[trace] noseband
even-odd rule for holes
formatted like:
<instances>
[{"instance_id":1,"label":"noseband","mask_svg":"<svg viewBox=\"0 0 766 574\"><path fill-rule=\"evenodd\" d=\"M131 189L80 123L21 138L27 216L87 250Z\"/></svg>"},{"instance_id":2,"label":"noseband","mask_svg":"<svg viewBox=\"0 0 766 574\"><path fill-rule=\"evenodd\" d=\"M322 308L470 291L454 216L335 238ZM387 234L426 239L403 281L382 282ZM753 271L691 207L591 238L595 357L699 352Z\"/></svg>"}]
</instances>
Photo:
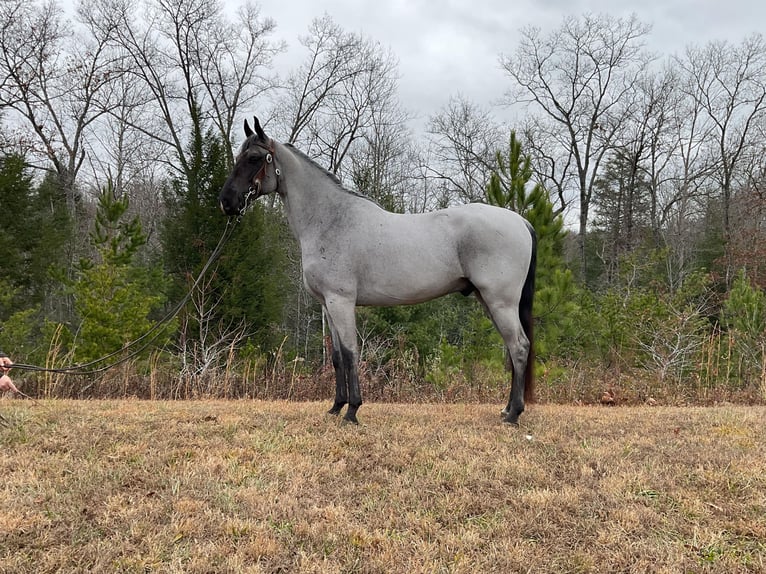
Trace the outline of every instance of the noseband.
<instances>
[{"instance_id":1,"label":"noseband","mask_svg":"<svg viewBox=\"0 0 766 574\"><path fill-rule=\"evenodd\" d=\"M256 141L255 144L268 152L265 157L265 162L259 170L253 177L250 184L241 209L239 214L244 214L251 199L258 198L261 194L261 182L266 176L266 169L268 165L273 163L274 153L274 140L270 139L267 145ZM275 166L274 173L276 178L277 184L275 191L279 189L279 176L281 176L281 169Z\"/></svg>"}]
</instances>

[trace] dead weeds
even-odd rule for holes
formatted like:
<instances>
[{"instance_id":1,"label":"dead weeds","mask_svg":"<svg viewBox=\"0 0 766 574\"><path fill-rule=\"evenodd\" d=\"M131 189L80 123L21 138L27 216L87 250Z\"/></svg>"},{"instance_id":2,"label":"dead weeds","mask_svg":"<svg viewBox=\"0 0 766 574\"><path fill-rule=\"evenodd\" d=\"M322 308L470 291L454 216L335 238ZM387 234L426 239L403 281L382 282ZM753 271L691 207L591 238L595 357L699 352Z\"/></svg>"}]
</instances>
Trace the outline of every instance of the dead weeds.
<instances>
[{"instance_id":1,"label":"dead weeds","mask_svg":"<svg viewBox=\"0 0 766 574\"><path fill-rule=\"evenodd\" d=\"M38 404L2 401L7 426L0 428L0 572L160 572L164 573L389 572L766 572L766 407L725 406L716 408L535 406L525 414L520 429L501 425L496 405L364 405L362 426L347 426L323 414L326 403L242 402L42 401Z\"/></svg>"}]
</instances>

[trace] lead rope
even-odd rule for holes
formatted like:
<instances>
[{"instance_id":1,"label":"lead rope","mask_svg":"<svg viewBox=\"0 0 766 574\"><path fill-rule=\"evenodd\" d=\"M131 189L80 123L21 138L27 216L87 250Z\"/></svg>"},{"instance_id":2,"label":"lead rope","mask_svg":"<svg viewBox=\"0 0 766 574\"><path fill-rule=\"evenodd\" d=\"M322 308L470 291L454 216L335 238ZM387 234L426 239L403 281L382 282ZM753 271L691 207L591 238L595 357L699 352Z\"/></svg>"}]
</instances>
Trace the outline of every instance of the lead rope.
<instances>
[{"instance_id":1,"label":"lead rope","mask_svg":"<svg viewBox=\"0 0 766 574\"><path fill-rule=\"evenodd\" d=\"M231 236L236 225L240 221L241 216L235 219L229 218L227 224L217 245L196 279L182 300L151 328L141 336L125 345L120 349L94 360L82 364L53 368L24 364L14 363L11 368L15 369L39 372L62 373L77 375L93 375L102 373L135 357L143 351L161 335L160 329L176 317L190 299L193 293L212 264L220 255L224 246ZM145 340L147 341L137 349L115 361L102 367L90 368L126 351ZM22 397L31 398L21 392Z\"/></svg>"}]
</instances>

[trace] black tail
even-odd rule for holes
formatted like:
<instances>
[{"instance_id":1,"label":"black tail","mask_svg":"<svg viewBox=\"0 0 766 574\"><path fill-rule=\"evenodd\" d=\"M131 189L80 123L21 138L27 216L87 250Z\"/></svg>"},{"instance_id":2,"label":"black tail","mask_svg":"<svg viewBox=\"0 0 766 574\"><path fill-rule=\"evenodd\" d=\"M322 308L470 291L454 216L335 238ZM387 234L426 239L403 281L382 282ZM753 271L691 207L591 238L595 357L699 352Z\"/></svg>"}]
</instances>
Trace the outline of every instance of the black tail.
<instances>
[{"instance_id":1,"label":"black tail","mask_svg":"<svg viewBox=\"0 0 766 574\"><path fill-rule=\"evenodd\" d=\"M537 250L537 238L536 233L532 225L526 222L532 238L532 245L530 262L527 275L523 287L519 305L519 316L522 327L530 343L524 378L525 382L524 395L525 402L534 402L535 398L534 388L535 384L534 375L534 366L535 362L533 324L534 323L533 312L533 303L535 287L535 281Z\"/></svg>"}]
</instances>

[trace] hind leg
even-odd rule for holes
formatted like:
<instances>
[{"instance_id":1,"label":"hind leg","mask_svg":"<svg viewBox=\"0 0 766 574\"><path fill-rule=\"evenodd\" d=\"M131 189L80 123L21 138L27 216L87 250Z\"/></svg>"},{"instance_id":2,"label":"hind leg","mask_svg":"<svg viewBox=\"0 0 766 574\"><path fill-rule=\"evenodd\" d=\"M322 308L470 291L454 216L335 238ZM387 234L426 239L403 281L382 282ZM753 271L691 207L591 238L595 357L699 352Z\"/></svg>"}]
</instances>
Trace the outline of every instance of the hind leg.
<instances>
[{"instance_id":1,"label":"hind leg","mask_svg":"<svg viewBox=\"0 0 766 574\"><path fill-rule=\"evenodd\" d=\"M506 370L512 371L512 381L508 404L501 413L504 418L504 422L515 425L524 408L525 375L530 346L530 342L523 330L518 311L518 305L486 294L476 294L487 310L495 326L502 336L507 350L506 363Z\"/></svg>"}]
</instances>

